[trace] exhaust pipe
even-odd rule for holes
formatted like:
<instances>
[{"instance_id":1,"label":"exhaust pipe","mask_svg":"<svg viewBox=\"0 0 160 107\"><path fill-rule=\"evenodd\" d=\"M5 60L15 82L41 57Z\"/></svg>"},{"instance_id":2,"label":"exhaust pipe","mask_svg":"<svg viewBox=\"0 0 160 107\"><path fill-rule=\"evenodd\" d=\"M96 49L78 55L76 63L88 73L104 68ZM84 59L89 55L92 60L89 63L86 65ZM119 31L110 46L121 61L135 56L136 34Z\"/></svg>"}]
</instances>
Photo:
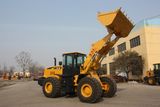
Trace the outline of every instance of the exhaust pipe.
<instances>
[{"instance_id":1,"label":"exhaust pipe","mask_svg":"<svg viewBox=\"0 0 160 107\"><path fill-rule=\"evenodd\" d=\"M54 66L56 66L56 58L54 56Z\"/></svg>"}]
</instances>

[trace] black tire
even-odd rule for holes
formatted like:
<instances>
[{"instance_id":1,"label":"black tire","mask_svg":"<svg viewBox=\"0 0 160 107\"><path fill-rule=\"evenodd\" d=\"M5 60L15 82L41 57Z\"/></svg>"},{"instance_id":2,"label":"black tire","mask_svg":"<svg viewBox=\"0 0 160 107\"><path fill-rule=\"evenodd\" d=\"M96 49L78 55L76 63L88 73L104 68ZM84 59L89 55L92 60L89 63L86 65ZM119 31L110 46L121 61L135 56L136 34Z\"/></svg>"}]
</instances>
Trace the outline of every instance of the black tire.
<instances>
[{"instance_id":1,"label":"black tire","mask_svg":"<svg viewBox=\"0 0 160 107\"><path fill-rule=\"evenodd\" d=\"M144 83L147 84L148 84L148 77L146 75L143 79Z\"/></svg>"},{"instance_id":2,"label":"black tire","mask_svg":"<svg viewBox=\"0 0 160 107\"><path fill-rule=\"evenodd\" d=\"M99 81L94 78L88 77L84 77L86 78L81 79L78 85L77 92L78 98L79 96L80 101L89 103L93 103L98 102L101 98L102 93L102 89ZM86 86L86 84L90 86L92 90L90 95L88 97L84 96L81 90L82 90L81 87L82 89L85 84Z\"/></svg>"},{"instance_id":3,"label":"black tire","mask_svg":"<svg viewBox=\"0 0 160 107\"><path fill-rule=\"evenodd\" d=\"M110 98L114 96L117 91L117 85L114 79L113 79L106 77L102 77L100 78L102 83L103 84L107 84L109 86L109 90L107 91L103 90L103 96L106 97Z\"/></svg>"},{"instance_id":4,"label":"black tire","mask_svg":"<svg viewBox=\"0 0 160 107\"><path fill-rule=\"evenodd\" d=\"M60 96L61 89L61 85L60 81L56 78L46 78L46 80L45 78L42 86L43 92L45 96L51 98L55 98ZM47 90L45 88L48 82L49 83L52 85L52 88L50 92L47 92Z\"/></svg>"},{"instance_id":5,"label":"black tire","mask_svg":"<svg viewBox=\"0 0 160 107\"><path fill-rule=\"evenodd\" d=\"M154 77L149 77L148 80L148 84L151 85L156 85L156 81Z\"/></svg>"}]
</instances>

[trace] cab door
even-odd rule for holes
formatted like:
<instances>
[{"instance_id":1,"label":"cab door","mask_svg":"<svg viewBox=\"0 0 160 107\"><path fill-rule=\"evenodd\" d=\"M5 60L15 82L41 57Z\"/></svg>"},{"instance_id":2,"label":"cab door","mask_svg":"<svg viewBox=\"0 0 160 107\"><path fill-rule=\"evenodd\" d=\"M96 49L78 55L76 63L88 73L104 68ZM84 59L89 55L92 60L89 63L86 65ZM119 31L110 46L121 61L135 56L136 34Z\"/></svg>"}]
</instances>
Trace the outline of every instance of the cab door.
<instances>
[{"instance_id":1,"label":"cab door","mask_svg":"<svg viewBox=\"0 0 160 107\"><path fill-rule=\"evenodd\" d=\"M64 68L63 73L64 76L69 76L70 77L74 75L74 58L72 54L68 54L70 55L64 55L63 57L64 59L63 58L64 61L64 65L63 63Z\"/></svg>"},{"instance_id":2,"label":"cab door","mask_svg":"<svg viewBox=\"0 0 160 107\"><path fill-rule=\"evenodd\" d=\"M74 56L71 54L66 54L68 55L63 55L63 66L64 70L63 68L62 82L62 86L64 87L61 87L65 90L65 94L68 95L74 95L75 94L74 83L74 74L75 76L74 71Z\"/></svg>"},{"instance_id":3,"label":"cab door","mask_svg":"<svg viewBox=\"0 0 160 107\"><path fill-rule=\"evenodd\" d=\"M64 64L64 66L63 64L64 68L63 72L64 76L70 76L79 75L80 73L80 67L81 65L84 61L84 55L78 54L66 54L68 55L63 55L64 60L63 58L64 62L63 60Z\"/></svg>"}]
</instances>

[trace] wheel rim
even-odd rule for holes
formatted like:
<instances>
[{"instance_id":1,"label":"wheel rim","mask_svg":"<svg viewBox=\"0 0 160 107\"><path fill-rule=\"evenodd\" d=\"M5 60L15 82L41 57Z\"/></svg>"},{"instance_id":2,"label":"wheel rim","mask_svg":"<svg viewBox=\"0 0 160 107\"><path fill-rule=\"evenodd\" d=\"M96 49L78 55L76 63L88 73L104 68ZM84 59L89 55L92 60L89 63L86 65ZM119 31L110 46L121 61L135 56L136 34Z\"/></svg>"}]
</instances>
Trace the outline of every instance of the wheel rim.
<instances>
[{"instance_id":1,"label":"wheel rim","mask_svg":"<svg viewBox=\"0 0 160 107\"><path fill-rule=\"evenodd\" d=\"M84 84L81 89L81 92L84 97L90 97L92 94L92 87L88 84Z\"/></svg>"},{"instance_id":2,"label":"wheel rim","mask_svg":"<svg viewBox=\"0 0 160 107\"><path fill-rule=\"evenodd\" d=\"M51 82L47 82L45 85L45 90L47 93L51 93L53 89L53 86Z\"/></svg>"},{"instance_id":3,"label":"wheel rim","mask_svg":"<svg viewBox=\"0 0 160 107\"><path fill-rule=\"evenodd\" d=\"M107 92L108 92L110 88L109 85L109 84L102 82L104 91Z\"/></svg>"}]
</instances>

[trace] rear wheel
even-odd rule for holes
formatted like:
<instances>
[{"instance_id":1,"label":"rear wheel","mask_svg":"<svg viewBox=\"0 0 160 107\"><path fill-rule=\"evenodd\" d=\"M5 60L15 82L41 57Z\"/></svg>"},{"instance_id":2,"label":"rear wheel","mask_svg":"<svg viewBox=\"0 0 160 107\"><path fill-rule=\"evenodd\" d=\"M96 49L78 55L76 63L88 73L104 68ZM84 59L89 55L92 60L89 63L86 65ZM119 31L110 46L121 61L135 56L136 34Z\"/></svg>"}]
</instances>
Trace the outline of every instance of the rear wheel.
<instances>
[{"instance_id":1,"label":"rear wheel","mask_svg":"<svg viewBox=\"0 0 160 107\"><path fill-rule=\"evenodd\" d=\"M43 92L46 97L53 98L58 97L60 95L61 87L60 81L56 78L48 78L46 79L45 79L42 86Z\"/></svg>"},{"instance_id":2,"label":"rear wheel","mask_svg":"<svg viewBox=\"0 0 160 107\"><path fill-rule=\"evenodd\" d=\"M94 78L88 77L84 77L86 78L81 79L78 85L77 93L80 100L80 101L89 103L93 103L99 101L101 98L102 93L102 89L100 84L99 81Z\"/></svg>"},{"instance_id":3,"label":"rear wheel","mask_svg":"<svg viewBox=\"0 0 160 107\"><path fill-rule=\"evenodd\" d=\"M100 78L102 83L104 87L103 94L104 97L109 97L110 98L114 96L117 91L117 86L115 80L112 79L107 77L104 77Z\"/></svg>"}]
</instances>

